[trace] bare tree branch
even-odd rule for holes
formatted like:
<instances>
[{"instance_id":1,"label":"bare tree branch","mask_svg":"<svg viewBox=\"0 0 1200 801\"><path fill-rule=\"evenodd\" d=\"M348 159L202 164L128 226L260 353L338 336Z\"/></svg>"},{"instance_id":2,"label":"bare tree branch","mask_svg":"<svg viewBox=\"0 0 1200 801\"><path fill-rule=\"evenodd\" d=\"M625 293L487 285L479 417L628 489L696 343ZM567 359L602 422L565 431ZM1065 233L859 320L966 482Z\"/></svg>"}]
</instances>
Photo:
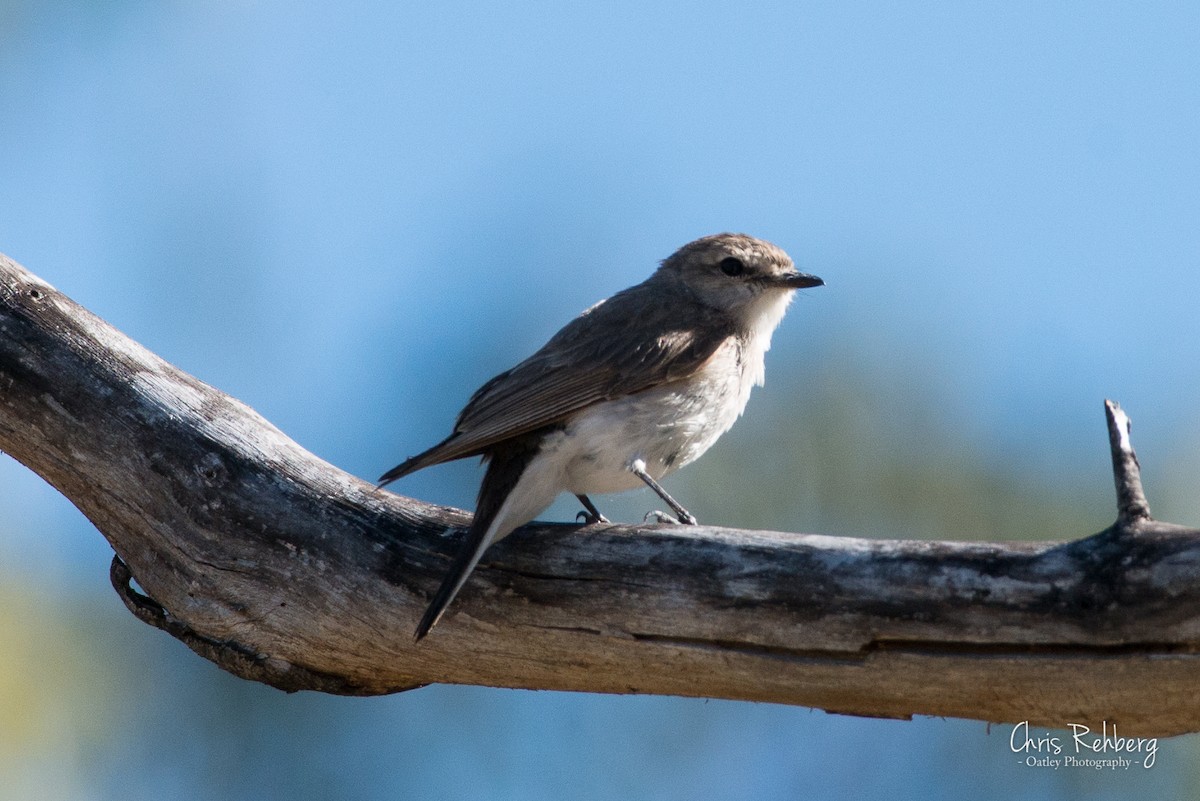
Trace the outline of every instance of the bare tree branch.
<instances>
[{"instance_id":1,"label":"bare tree branch","mask_svg":"<svg viewBox=\"0 0 1200 801\"><path fill-rule=\"evenodd\" d=\"M1070 543L967 543L873 540L702 527L530 525L489 551L443 625L417 646L410 635L470 515L377 490L303 450L248 407L169 365L14 263L0 256L0 447L45 478L85 513L116 550L111 579L131 611L232 673L285 689L368 695L442 682L619 693L652 693L772 701L869 716L941 715L1052 726L1070 723L1119 723L1123 734L1167 735L1200 729L1200 532L1151 520L1123 412L1108 405L1120 515L1113 527Z\"/></svg>"}]
</instances>

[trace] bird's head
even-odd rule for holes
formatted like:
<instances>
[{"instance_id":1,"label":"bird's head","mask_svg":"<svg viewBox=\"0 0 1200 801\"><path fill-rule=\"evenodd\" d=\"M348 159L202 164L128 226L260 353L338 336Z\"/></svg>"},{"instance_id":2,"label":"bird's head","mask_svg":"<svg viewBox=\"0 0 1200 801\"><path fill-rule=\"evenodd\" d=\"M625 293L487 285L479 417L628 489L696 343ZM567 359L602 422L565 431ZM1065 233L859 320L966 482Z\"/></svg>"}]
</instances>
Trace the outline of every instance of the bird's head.
<instances>
[{"instance_id":1,"label":"bird's head","mask_svg":"<svg viewBox=\"0 0 1200 801\"><path fill-rule=\"evenodd\" d=\"M742 234L722 233L698 239L683 246L663 262L655 277L678 282L700 302L730 315L744 328L774 330L796 289L823 286L822 279L796 270L792 260L782 249L768 242Z\"/></svg>"}]
</instances>

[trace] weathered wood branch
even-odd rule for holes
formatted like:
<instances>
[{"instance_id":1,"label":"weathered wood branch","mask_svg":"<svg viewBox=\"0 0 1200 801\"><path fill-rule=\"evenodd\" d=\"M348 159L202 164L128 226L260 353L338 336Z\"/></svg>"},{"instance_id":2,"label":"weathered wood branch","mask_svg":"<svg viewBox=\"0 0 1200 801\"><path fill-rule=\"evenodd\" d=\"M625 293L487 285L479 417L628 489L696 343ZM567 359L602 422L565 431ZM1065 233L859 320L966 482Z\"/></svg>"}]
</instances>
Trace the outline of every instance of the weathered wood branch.
<instances>
[{"instance_id":1,"label":"weathered wood branch","mask_svg":"<svg viewBox=\"0 0 1200 801\"><path fill-rule=\"evenodd\" d=\"M1117 523L1099 534L1070 543L966 543L872 540L701 527L532 525L490 550L444 623L417 646L413 627L439 580L468 513L382 492L309 454L249 408L161 360L17 265L0 256L0 447L45 478L85 513L117 551L112 580L131 611L232 673L284 689L367 695L392 692L435 682L624 693L657 693L781 702L870 716L942 715L1051 726L1107 720L1128 734L1165 735L1200 729L1200 532L1151 520L1122 412L1110 404L1110 431L1120 507Z\"/></svg>"}]
</instances>

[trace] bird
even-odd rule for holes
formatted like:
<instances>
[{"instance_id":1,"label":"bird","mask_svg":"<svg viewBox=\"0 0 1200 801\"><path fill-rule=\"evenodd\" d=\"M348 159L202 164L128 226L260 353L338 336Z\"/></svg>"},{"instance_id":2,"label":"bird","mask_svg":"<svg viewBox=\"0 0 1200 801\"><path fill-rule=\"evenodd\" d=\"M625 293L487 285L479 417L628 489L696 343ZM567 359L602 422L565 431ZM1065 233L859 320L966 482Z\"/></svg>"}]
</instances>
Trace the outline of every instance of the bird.
<instances>
[{"instance_id":1,"label":"bird","mask_svg":"<svg viewBox=\"0 0 1200 801\"><path fill-rule=\"evenodd\" d=\"M447 438L382 474L378 488L428 466L479 455L486 465L471 523L449 569L414 632L418 642L437 624L489 547L543 512L564 491L575 495L586 511L580 514L588 524L608 522L588 496L650 486L676 515L654 512L661 522L696 524L697 520L660 485L660 479L700 457L741 417L753 386L764 383L764 354L796 290L824 285L821 278L797 271L791 258L778 246L745 234L725 233L701 237L674 251L646 280L593 305L562 328L536 353L485 383L471 396Z\"/></svg>"}]
</instances>

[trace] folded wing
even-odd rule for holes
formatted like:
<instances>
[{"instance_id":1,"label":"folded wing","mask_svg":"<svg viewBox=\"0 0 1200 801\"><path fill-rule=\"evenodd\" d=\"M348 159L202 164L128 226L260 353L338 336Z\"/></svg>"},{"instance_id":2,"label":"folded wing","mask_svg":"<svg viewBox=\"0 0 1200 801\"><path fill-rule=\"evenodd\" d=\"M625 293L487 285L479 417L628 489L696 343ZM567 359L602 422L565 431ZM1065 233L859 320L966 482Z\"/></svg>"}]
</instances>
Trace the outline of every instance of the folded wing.
<instances>
[{"instance_id":1,"label":"folded wing","mask_svg":"<svg viewBox=\"0 0 1200 801\"><path fill-rule=\"evenodd\" d=\"M474 394L457 419L454 432L441 443L393 468L381 477L380 486L430 465L481 454L495 444L560 422L590 405L632 394L688 377L697 371L733 333L716 313L701 312L699 320L693 308L687 316L676 308L650 307L644 284L629 289L589 309L557 333L542 349L515 367L491 379ZM623 335L630 327L647 329L634 337Z\"/></svg>"}]
</instances>

